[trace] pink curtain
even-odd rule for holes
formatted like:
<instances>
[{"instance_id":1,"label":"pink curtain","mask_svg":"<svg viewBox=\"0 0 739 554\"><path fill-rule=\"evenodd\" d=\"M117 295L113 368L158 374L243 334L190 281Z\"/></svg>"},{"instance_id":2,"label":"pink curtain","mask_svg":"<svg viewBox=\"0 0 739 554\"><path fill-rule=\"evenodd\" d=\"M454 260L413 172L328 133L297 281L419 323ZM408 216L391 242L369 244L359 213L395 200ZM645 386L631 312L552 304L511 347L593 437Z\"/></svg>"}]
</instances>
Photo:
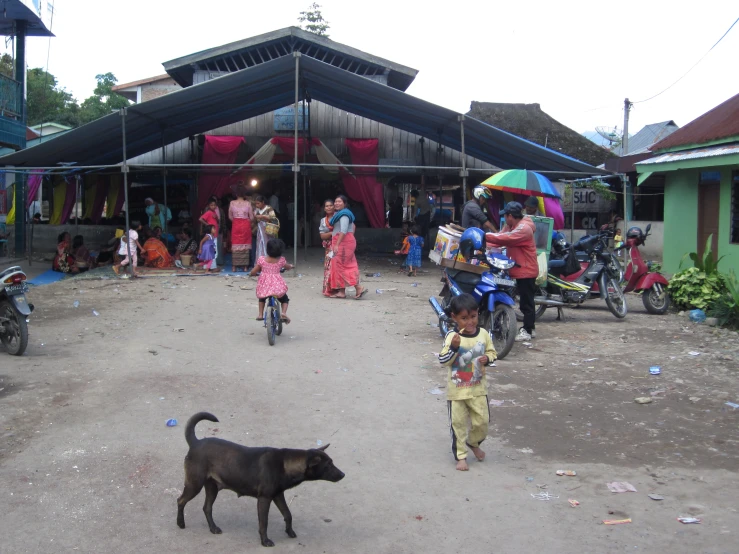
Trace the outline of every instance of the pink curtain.
<instances>
[{"instance_id":1,"label":"pink curtain","mask_svg":"<svg viewBox=\"0 0 739 554\"><path fill-rule=\"evenodd\" d=\"M30 176L28 180L28 187L27 206L30 206L30 203L36 199L39 188L41 187L43 175L43 171L39 170L35 170Z\"/></svg>"},{"instance_id":2,"label":"pink curtain","mask_svg":"<svg viewBox=\"0 0 739 554\"><path fill-rule=\"evenodd\" d=\"M96 176L95 194L93 202L92 214L91 218L94 224L99 224L103 214L102 213L107 197L108 187L103 176Z\"/></svg>"},{"instance_id":3,"label":"pink curtain","mask_svg":"<svg viewBox=\"0 0 739 554\"><path fill-rule=\"evenodd\" d=\"M124 184L123 179L121 175L112 175L110 187L117 186L118 188L118 192L113 213L113 217L118 217L122 210L125 201L125 197Z\"/></svg>"},{"instance_id":4,"label":"pink curtain","mask_svg":"<svg viewBox=\"0 0 739 554\"><path fill-rule=\"evenodd\" d=\"M275 137L270 140L282 149L284 153L292 157L294 156L295 142L295 137ZM298 140L298 157L299 161L302 160L308 139L300 138ZM311 146L317 146L321 143L316 137L309 140Z\"/></svg>"},{"instance_id":5,"label":"pink curtain","mask_svg":"<svg viewBox=\"0 0 739 554\"><path fill-rule=\"evenodd\" d=\"M214 164L231 164L235 163L239 147L245 142L245 138L241 136L216 136L206 135L202 161L203 165ZM234 179L230 176L233 170L224 168L219 170L206 171L201 174L198 183L198 213L202 212L206 205L208 198L213 195L220 197L227 192L228 188Z\"/></svg>"},{"instance_id":6,"label":"pink curtain","mask_svg":"<svg viewBox=\"0 0 739 554\"><path fill-rule=\"evenodd\" d=\"M354 176L342 170L342 179L349 198L362 203L372 228L382 228L385 224L383 185L377 181L375 176L377 172L377 168L353 168ZM349 150L352 164L363 165L377 165L379 157L378 150L378 139L346 139L345 142Z\"/></svg>"},{"instance_id":7,"label":"pink curtain","mask_svg":"<svg viewBox=\"0 0 739 554\"><path fill-rule=\"evenodd\" d=\"M65 178L67 184L66 187L66 193L64 203L62 209L60 221L62 225L66 224L74 207L76 199L76 178L74 176Z\"/></svg>"},{"instance_id":8,"label":"pink curtain","mask_svg":"<svg viewBox=\"0 0 739 554\"><path fill-rule=\"evenodd\" d=\"M555 198L544 197L545 216L554 218L553 230L560 230L564 228L564 216L560 201L559 199Z\"/></svg>"}]
</instances>

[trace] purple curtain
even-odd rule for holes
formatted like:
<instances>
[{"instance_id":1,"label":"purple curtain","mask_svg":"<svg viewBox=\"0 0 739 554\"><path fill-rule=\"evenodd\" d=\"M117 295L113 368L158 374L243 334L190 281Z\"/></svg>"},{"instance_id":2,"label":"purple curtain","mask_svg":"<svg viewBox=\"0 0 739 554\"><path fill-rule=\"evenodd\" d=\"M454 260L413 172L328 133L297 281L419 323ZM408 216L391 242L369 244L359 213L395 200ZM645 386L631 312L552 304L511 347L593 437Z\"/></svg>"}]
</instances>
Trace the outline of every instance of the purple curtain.
<instances>
[{"instance_id":1,"label":"purple curtain","mask_svg":"<svg viewBox=\"0 0 739 554\"><path fill-rule=\"evenodd\" d=\"M35 200L39 189L42 183L43 175L43 171L39 170L35 170L30 176L28 182L28 187L27 206L29 206L32 201Z\"/></svg>"},{"instance_id":2,"label":"purple curtain","mask_svg":"<svg viewBox=\"0 0 739 554\"><path fill-rule=\"evenodd\" d=\"M107 197L107 191L108 187L103 176L96 176L96 186L91 218L94 224L99 224L103 214L102 213Z\"/></svg>"},{"instance_id":3,"label":"purple curtain","mask_svg":"<svg viewBox=\"0 0 739 554\"><path fill-rule=\"evenodd\" d=\"M60 220L62 225L66 224L74 207L76 196L76 177L67 177L65 179L67 184L66 187L66 194L63 206Z\"/></svg>"}]
</instances>

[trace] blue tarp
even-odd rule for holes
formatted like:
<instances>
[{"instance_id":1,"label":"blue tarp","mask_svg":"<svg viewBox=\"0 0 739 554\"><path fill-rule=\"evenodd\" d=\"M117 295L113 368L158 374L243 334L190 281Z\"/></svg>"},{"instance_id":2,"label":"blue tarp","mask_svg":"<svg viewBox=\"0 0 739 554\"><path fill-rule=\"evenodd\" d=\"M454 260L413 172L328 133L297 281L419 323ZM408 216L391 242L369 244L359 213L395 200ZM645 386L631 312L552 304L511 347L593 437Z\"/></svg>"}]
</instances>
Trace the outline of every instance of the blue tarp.
<instances>
[{"instance_id":1,"label":"blue tarp","mask_svg":"<svg viewBox=\"0 0 739 554\"><path fill-rule=\"evenodd\" d=\"M295 59L288 56L235 72L131 107L126 118L127 153L129 158L160 148L163 141L167 144L204 132L266 113L293 103L295 92ZM460 114L303 55L300 59L300 99L305 96L357 115L426 137L452 149L461 150ZM561 172L561 176L603 175L609 173L575 159L538 145L465 115L465 149L467 154L503 169L526 169L548 172ZM52 167L61 162L87 166L116 164L122 161L121 118L119 114L111 114L39 145L0 158L0 165L35 167Z\"/></svg>"}]
</instances>

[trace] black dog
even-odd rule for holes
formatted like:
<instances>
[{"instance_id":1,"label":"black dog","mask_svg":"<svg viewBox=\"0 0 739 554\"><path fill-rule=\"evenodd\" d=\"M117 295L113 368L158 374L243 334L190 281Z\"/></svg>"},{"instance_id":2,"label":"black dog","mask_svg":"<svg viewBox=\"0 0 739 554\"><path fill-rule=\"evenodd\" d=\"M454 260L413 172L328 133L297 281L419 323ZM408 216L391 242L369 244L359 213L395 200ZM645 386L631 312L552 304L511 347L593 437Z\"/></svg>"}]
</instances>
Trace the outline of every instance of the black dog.
<instances>
[{"instance_id":1,"label":"black dog","mask_svg":"<svg viewBox=\"0 0 739 554\"><path fill-rule=\"evenodd\" d=\"M258 515L260 539L263 546L275 546L267 535L268 517L270 506L273 501L283 516L286 526L286 532L292 539L297 536L292 527L292 517L284 496L284 491L295 487L304 481L325 480L338 483L346 475L334 465L331 459L324 451L329 445L317 449L303 450L262 447L251 448L217 438L196 439L195 426L201 420L219 422L216 417L206 412L200 412L191 417L185 428L185 437L190 448L185 460L185 484L183 492L177 501L178 506L177 523L180 528L185 528L184 508L205 486L206 496L203 509L211 532L220 535L221 529L213 522L212 507L220 489L227 489L236 492L238 496L249 496L258 498Z\"/></svg>"}]
</instances>

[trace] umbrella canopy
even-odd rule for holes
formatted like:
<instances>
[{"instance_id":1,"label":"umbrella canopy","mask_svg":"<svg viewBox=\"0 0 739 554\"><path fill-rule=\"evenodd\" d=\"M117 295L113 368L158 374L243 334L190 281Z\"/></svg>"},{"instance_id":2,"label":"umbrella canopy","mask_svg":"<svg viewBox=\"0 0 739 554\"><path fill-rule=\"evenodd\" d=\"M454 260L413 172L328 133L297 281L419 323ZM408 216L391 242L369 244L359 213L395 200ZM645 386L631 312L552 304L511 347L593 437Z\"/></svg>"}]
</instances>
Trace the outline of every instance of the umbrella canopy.
<instances>
[{"instance_id":1,"label":"umbrella canopy","mask_svg":"<svg viewBox=\"0 0 739 554\"><path fill-rule=\"evenodd\" d=\"M480 184L498 190L519 194L532 196L547 196L561 198L559 193L548 178L536 172L525 170L516 169L512 170L505 170L495 174Z\"/></svg>"}]
</instances>

